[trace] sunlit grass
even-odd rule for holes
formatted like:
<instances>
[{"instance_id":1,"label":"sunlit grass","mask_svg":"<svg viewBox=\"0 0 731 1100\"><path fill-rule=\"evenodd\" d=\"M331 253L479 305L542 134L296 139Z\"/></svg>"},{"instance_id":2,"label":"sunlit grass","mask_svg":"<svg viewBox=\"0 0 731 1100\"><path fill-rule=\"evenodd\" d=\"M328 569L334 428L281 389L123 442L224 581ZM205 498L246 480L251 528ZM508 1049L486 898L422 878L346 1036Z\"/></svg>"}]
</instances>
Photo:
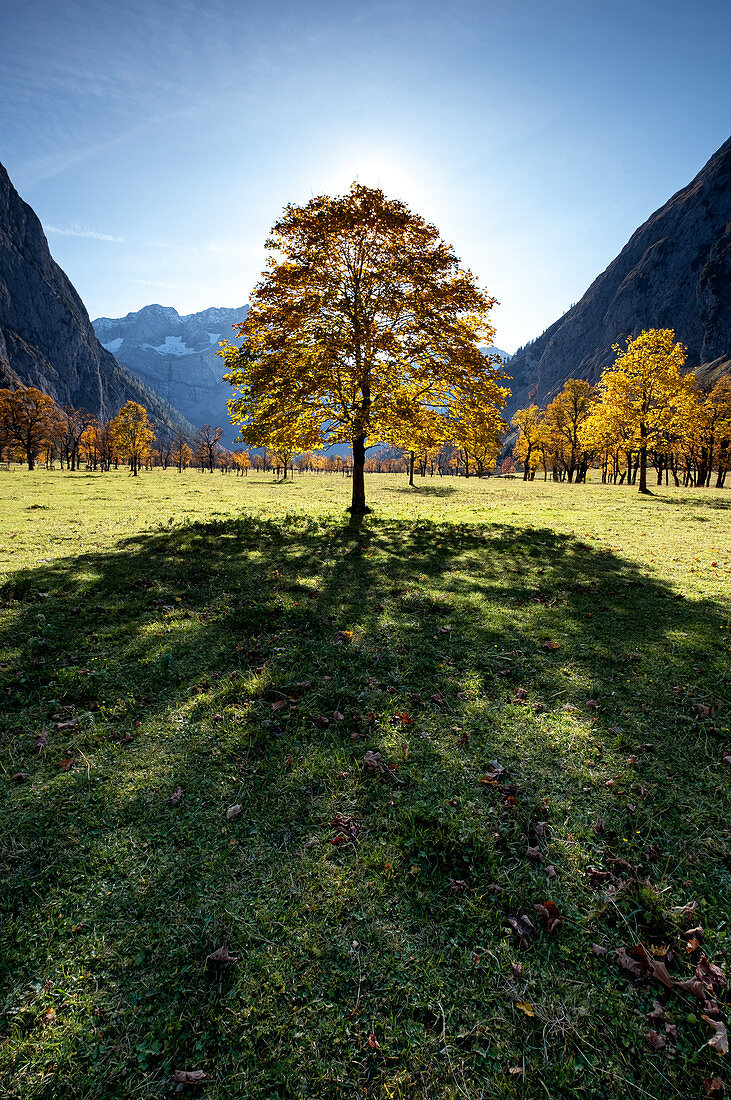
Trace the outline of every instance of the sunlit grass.
<instances>
[{"instance_id":1,"label":"sunlit grass","mask_svg":"<svg viewBox=\"0 0 731 1100\"><path fill-rule=\"evenodd\" d=\"M372 515L358 528L347 524L348 480L308 475L285 487L267 478L160 472L140 476L0 471L2 601L0 858L2 865L0 1096L159 1097L171 1092L174 1069L202 1069L205 1097L659 1097L703 1095L703 1079L722 1072L700 1004L687 994L625 976L614 961L615 947L678 945L673 976L689 978L698 955L686 957L680 906L696 900L708 956L725 968L729 948L729 725L729 500L724 492L664 489L645 501L628 488L433 478L411 492L400 477L369 478ZM678 1040L655 1054L644 1039L655 997L678 1026ZM566 919L551 936L533 905L551 899ZM524 909L538 934L522 947L507 923ZM206 967L205 957L223 943L241 957L229 970ZM336 814L358 822L355 839L334 845ZM365 750L381 754L383 772L364 770ZM609 948L606 961L592 955L592 942ZM592 881L590 866L616 880ZM506 770L490 780L494 759Z\"/></svg>"}]
</instances>

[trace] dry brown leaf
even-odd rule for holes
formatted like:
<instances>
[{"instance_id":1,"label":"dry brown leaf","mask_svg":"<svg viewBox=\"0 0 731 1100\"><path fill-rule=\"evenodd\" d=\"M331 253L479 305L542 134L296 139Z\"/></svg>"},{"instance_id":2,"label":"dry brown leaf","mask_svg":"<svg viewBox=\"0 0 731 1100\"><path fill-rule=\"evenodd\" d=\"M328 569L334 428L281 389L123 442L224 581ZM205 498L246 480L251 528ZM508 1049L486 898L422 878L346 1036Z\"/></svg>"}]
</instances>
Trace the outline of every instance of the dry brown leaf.
<instances>
[{"instance_id":1,"label":"dry brown leaf","mask_svg":"<svg viewBox=\"0 0 731 1100\"><path fill-rule=\"evenodd\" d=\"M658 1025L662 1025L664 1022L664 1009L657 1000L654 1000L652 1011L646 1015L649 1022Z\"/></svg>"},{"instance_id":2,"label":"dry brown leaf","mask_svg":"<svg viewBox=\"0 0 731 1100\"><path fill-rule=\"evenodd\" d=\"M665 1032L667 1037L673 1042L677 1042L678 1036L678 1028L677 1024L671 1023L665 1023Z\"/></svg>"},{"instance_id":3,"label":"dry brown leaf","mask_svg":"<svg viewBox=\"0 0 731 1100\"><path fill-rule=\"evenodd\" d=\"M651 1029L645 1036L646 1041L650 1048L656 1051L662 1050L666 1045L666 1038L653 1029Z\"/></svg>"},{"instance_id":4,"label":"dry brown leaf","mask_svg":"<svg viewBox=\"0 0 731 1100\"><path fill-rule=\"evenodd\" d=\"M166 801L168 805L173 806L177 806L182 802L184 794L182 787L178 786L173 793Z\"/></svg>"},{"instance_id":5,"label":"dry brown leaf","mask_svg":"<svg viewBox=\"0 0 731 1100\"><path fill-rule=\"evenodd\" d=\"M548 864L545 869L546 875L549 880L555 878L557 873L555 868L552 864Z\"/></svg>"},{"instance_id":6,"label":"dry brown leaf","mask_svg":"<svg viewBox=\"0 0 731 1100\"><path fill-rule=\"evenodd\" d=\"M695 976L712 990L714 983L723 987L727 984L725 975L721 969L710 961L705 954L702 954L696 967Z\"/></svg>"},{"instance_id":7,"label":"dry brown leaf","mask_svg":"<svg viewBox=\"0 0 731 1100\"><path fill-rule=\"evenodd\" d=\"M672 977L670 976L664 963L647 955L647 961L652 977L668 989L672 989L674 984Z\"/></svg>"},{"instance_id":8,"label":"dry brown leaf","mask_svg":"<svg viewBox=\"0 0 731 1100\"><path fill-rule=\"evenodd\" d=\"M228 946L221 946L209 955L206 960L207 964L220 965L228 965L233 964L239 961L240 956L230 952Z\"/></svg>"},{"instance_id":9,"label":"dry brown leaf","mask_svg":"<svg viewBox=\"0 0 731 1100\"><path fill-rule=\"evenodd\" d=\"M551 900L548 900L543 903L534 905L534 909L542 915L546 919L547 925L547 932L551 933L561 926L563 919L555 903Z\"/></svg>"},{"instance_id":10,"label":"dry brown leaf","mask_svg":"<svg viewBox=\"0 0 731 1100\"><path fill-rule=\"evenodd\" d=\"M594 955L600 958L606 958L608 953L607 948L597 943L593 943L591 949Z\"/></svg>"},{"instance_id":11,"label":"dry brown leaf","mask_svg":"<svg viewBox=\"0 0 731 1100\"><path fill-rule=\"evenodd\" d=\"M375 1050L380 1052L381 1050L380 1044L378 1042L374 1033L373 1032L369 1035L366 1046L370 1049Z\"/></svg>"},{"instance_id":12,"label":"dry brown leaf","mask_svg":"<svg viewBox=\"0 0 731 1100\"><path fill-rule=\"evenodd\" d=\"M710 1077L703 1080L704 1087L708 1095L712 1095L723 1092L724 1084L721 1078L717 1077L710 1078Z\"/></svg>"},{"instance_id":13,"label":"dry brown leaf","mask_svg":"<svg viewBox=\"0 0 731 1100\"><path fill-rule=\"evenodd\" d=\"M631 957L624 948L617 948L616 954L620 967L627 972L637 977L642 977L646 969L638 960Z\"/></svg>"},{"instance_id":14,"label":"dry brown leaf","mask_svg":"<svg viewBox=\"0 0 731 1100\"><path fill-rule=\"evenodd\" d=\"M386 771L381 761L381 753L367 750L363 759L363 764L364 770L370 775L382 774Z\"/></svg>"},{"instance_id":15,"label":"dry brown leaf","mask_svg":"<svg viewBox=\"0 0 731 1100\"><path fill-rule=\"evenodd\" d=\"M531 847L529 846L526 850L526 854L527 858L533 862L540 862L542 859L541 850L537 847Z\"/></svg>"},{"instance_id":16,"label":"dry brown leaf","mask_svg":"<svg viewBox=\"0 0 731 1100\"><path fill-rule=\"evenodd\" d=\"M520 963L512 963L511 968L513 975L516 980L520 980L522 978L523 970L523 965Z\"/></svg>"},{"instance_id":17,"label":"dry brown leaf","mask_svg":"<svg viewBox=\"0 0 731 1100\"><path fill-rule=\"evenodd\" d=\"M694 709L697 715L701 719L706 719L710 717L714 717L714 708L698 702L694 704Z\"/></svg>"},{"instance_id":18,"label":"dry brown leaf","mask_svg":"<svg viewBox=\"0 0 731 1100\"><path fill-rule=\"evenodd\" d=\"M197 1085L203 1082L206 1078L206 1072L199 1070L190 1071L186 1070L174 1070L174 1083L182 1085Z\"/></svg>"},{"instance_id":19,"label":"dry brown leaf","mask_svg":"<svg viewBox=\"0 0 731 1100\"><path fill-rule=\"evenodd\" d=\"M521 945L528 941L531 937L536 935L536 929L529 917L525 914L519 914L517 918L508 917L508 923Z\"/></svg>"},{"instance_id":20,"label":"dry brown leaf","mask_svg":"<svg viewBox=\"0 0 731 1100\"><path fill-rule=\"evenodd\" d=\"M29 773L21 772L16 772L11 776L11 780L15 782L22 782L29 778Z\"/></svg>"},{"instance_id":21,"label":"dry brown leaf","mask_svg":"<svg viewBox=\"0 0 731 1100\"><path fill-rule=\"evenodd\" d=\"M553 651L553 650L557 650L560 648L560 644L554 641L548 641L542 643L542 648Z\"/></svg>"},{"instance_id":22,"label":"dry brown leaf","mask_svg":"<svg viewBox=\"0 0 731 1100\"><path fill-rule=\"evenodd\" d=\"M226 814L226 818L230 821L235 819L241 815L242 811L242 806L239 804L234 804L227 809Z\"/></svg>"},{"instance_id":23,"label":"dry brown leaf","mask_svg":"<svg viewBox=\"0 0 731 1100\"><path fill-rule=\"evenodd\" d=\"M712 1020L708 1015L703 1015L703 1020L704 1018L713 1030L713 1034L711 1038L708 1042L709 1046L720 1054L727 1054L729 1051L729 1042L726 1024L721 1021Z\"/></svg>"},{"instance_id":24,"label":"dry brown leaf","mask_svg":"<svg viewBox=\"0 0 731 1100\"><path fill-rule=\"evenodd\" d=\"M68 772L72 768L74 761L74 757L66 757L61 759L58 763L59 769L64 772Z\"/></svg>"}]
</instances>

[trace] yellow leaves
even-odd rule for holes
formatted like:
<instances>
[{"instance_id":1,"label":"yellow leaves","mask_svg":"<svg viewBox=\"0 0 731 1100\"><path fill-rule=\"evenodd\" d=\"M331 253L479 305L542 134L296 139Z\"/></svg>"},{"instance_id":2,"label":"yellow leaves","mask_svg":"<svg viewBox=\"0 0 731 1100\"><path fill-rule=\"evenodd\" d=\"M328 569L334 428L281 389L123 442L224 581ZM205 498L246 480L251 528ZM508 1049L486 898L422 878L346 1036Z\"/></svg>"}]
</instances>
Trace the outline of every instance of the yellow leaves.
<instances>
[{"instance_id":1,"label":"yellow leaves","mask_svg":"<svg viewBox=\"0 0 731 1100\"><path fill-rule=\"evenodd\" d=\"M518 1001L516 1004L516 1008L523 1012L526 1016L531 1017L535 1017L536 1013L533 1007L530 1003L522 1001Z\"/></svg>"}]
</instances>

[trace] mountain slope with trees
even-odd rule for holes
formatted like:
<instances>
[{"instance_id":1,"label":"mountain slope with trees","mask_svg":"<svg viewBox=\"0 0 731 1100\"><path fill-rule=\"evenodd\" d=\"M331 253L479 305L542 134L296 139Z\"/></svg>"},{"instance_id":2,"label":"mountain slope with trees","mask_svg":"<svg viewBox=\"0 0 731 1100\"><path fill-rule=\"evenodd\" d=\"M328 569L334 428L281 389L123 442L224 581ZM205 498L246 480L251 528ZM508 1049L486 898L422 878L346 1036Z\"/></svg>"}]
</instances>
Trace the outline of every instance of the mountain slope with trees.
<instances>
[{"instance_id":1,"label":"mountain slope with trees","mask_svg":"<svg viewBox=\"0 0 731 1100\"><path fill-rule=\"evenodd\" d=\"M536 400L540 405L557 392L569 376L595 382L615 357L612 345L647 328L671 328L688 351L687 365L710 382L731 368L731 137L714 155L692 182L673 196L636 231L619 255L588 289L581 300L534 341L518 350L509 363L513 381L509 412Z\"/></svg>"},{"instance_id":2,"label":"mountain slope with trees","mask_svg":"<svg viewBox=\"0 0 731 1100\"><path fill-rule=\"evenodd\" d=\"M85 307L68 278L52 257L40 221L30 206L21 199L12 184L4 167L0 163L0 387L14 389L20 386L36 387L59 404L85 408L102 419L115 414L129 399L143 404L155 419L172 427L189 427L179 412L155 394L113 357L97 340Z\"/></svg>"}]
</instances>

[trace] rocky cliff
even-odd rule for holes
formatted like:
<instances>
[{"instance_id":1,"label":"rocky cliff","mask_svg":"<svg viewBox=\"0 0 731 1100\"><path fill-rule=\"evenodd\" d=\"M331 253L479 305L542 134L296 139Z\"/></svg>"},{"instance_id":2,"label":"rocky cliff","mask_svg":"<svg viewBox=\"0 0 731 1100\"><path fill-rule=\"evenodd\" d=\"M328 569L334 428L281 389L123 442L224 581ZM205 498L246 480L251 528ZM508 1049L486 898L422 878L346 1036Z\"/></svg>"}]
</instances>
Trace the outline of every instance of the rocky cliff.
<instances>
[{"instance_id":1,"label":"rocky cliff","mask_svg":"<svg viewBox=\"0 0 731 1100\"><path fill-rule=\"evenodd\" d=\"M688 366L709 381L731 366L731 142L729 138L690 184L676 194L637 230L615 260L589 287L582 299L532 343L520 349L511 359L507 371L513 375L513 393L507 413L534 400L540 404L553 395L570 376L597 382L602 370L616 358L611 346L650 327L671 327L688 351Z\"/></svg>"},{"instance_id":2,"label":"rocky cliff","mask_svg":"<svg viewBox=\"0 0 731 1100\"><path fill-rule=\"evenodd\" d=\"M70 281L52 258L41 224L34 212L16 193L4 168L0 164L0 386L14 388L20 385L37 387L63 405L85 408L103 418L114 415L127 400L135 400L145 405L151 417L172 427L185 426L183 418L116 361L97 340L86 310Z\"/></svg>"},{"instance_id":3,"label":"rocky cliff","mask_svg":"<svg viewBox=\"0 0 731 1100\"><path fill-rule=\"evenodd\" d=\"M246 319L247 306L231 309L213 307L195 314L180 316L174 308L153 304L119 319L98 318L93 323L96 334L103 345L162 397L176 407L197 427L207 423L224 428L226 442L232 442L238 433L231 425L225 403L232 394L230 385L221 379L226 366L218 353L220 340L240 343L231 326Z\"/></svg>"}]
</instances>

